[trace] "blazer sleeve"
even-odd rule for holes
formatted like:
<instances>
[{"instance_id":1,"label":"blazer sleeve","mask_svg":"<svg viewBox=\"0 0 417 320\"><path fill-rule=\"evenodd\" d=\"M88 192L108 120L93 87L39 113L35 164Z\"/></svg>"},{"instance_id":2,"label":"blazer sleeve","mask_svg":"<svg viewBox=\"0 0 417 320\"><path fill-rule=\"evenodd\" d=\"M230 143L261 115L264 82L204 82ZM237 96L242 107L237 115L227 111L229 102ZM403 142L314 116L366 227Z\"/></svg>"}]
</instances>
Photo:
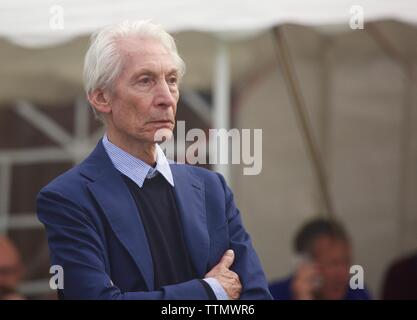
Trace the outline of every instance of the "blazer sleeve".
<instances>
[{"instance_id":1,"label":"blazer sleeve","mask_svg":"<svg viewBox=\"0 0 417 320\"><path fill-rule=\"evenodd\" d=\"M162 287L159 291L123 292L113 284L106 270L105 249L96 228L83 209L72 200L58 192L43 189L37 197L37 214L40 221L44 224L47 234L51 261L52 265L60 265L63 269L64 275L63 288L59 293L60 297L68 299L139 300L145 299L172 300L178 299L187 300L197 299L206 300L210 298L205 287L200 279L195 279L182 283Z\"/></svg>"},{"instance_id":2,"label":"blazer sleeve","mask_svg":"<svg viewBox=\"0 0 417 320\"><path fill-rule=\"evenodd\" d=\"M239 210L236 206L234 201L232 192L226 183L222 175L218 174L225 192L226 210L226 215L229 229L230 247L235 253L235 260L231 269L239 275L242 286L242 291L240 299L245 300L271 300L273 299L270 293L265 275L262 268L261 263L254 249L249 235L244 228Z\"/></svg>"}]
</instances>

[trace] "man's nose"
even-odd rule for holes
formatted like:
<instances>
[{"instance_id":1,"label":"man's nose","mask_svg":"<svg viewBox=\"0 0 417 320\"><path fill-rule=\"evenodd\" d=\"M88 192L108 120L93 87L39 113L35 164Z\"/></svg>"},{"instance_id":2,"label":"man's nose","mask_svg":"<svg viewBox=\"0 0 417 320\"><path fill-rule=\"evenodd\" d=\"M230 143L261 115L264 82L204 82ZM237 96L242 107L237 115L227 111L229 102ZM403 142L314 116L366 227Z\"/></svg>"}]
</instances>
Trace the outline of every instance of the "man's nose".
<instances>
[{"instance_id":1,"label":"man's nose","mask_svg":"<svg viewBox=\"0 0 417 320\"><path fill-rule=\"evenodd\" d=\"M161 81L160 81L155 89L156 90L155 95L155 104L158 106L163 107L167 107L174 106L176 102L174 95L174 93L168 84L165 80Z\"/></svg>"}]
</instances>

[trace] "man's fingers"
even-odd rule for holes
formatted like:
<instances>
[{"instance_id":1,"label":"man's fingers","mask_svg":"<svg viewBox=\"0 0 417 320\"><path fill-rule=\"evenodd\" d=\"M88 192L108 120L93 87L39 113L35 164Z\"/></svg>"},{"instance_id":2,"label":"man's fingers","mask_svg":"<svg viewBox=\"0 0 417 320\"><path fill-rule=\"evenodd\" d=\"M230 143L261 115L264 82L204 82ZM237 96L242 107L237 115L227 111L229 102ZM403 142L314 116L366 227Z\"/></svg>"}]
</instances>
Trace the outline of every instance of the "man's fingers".
<instances>
[{"instance_id":1,"label":"man's fingers","mask_svg":"<svg viewBox=\"0 0 417 320\"><path fill-rule=\"evenodd\" d=\"M227 293L230 298L234 300L239 298L242 291L242 286L239 280L235 279L226 278L222 278L222 282L223 287Z\"/></svg>"},{"instance_id":2,"label":"man's fingers","mask_svg":"<svg viewBox=\"0 0 417 320\"><path fill-rule=\"evenodd\" d=\"M232 271L228 270L228 271L222 274L222 276L224 276L226 278L231 279L235 279L239 280L239 278L238 274Z\"/></svg>"},{"instance_id":3,"label":"man's fingers","mask_svg":"<svg viewBox=\"0 0 417 320\"><path fill-rule=\"evenodd\" d=\"M226 251L219 263L221 265L227 268L228 269L230 268L234 261L235 255L233 250L230 249Z\"/></svg>"},{"instance_id":4,"label":"man's fingers","mask_svg":"<svg viewBox=\"0 0 417 320\"><path fill-rule=\"evenodd\" d=\"M242 285L239 278L238 274L229 269L234 262L235 255L233 250L229 249L224 254L217 265L208 273L207 272L206 277L212 277L218 280L226 292L229 297L234 300L239 298L242 291Z\"/></svg>"},{"instance_id":5,"label":"man's fingers","mask_svg":"<svg viewBox=\"0 0 417 320\"><path fill-rule=\"evenodd\" d=\"M240 279L238 275L234 273L228 272L226 273L222 273L217 275L217 277L222 279L222 280L234 283L235 281L240 282Z\"/></svg>"},{"instance_id":6,"label":"man's fingers","mask_svg":"<svg viewBox=\"0 0 417 320\"><path fill-rule=\"evenodd\" d=\"M302 279L309 279L314 278L320 275L319 269L315 266L311 265L306 265L299 269L298 273L298 277Z\"/></svg>"}]
</instances>

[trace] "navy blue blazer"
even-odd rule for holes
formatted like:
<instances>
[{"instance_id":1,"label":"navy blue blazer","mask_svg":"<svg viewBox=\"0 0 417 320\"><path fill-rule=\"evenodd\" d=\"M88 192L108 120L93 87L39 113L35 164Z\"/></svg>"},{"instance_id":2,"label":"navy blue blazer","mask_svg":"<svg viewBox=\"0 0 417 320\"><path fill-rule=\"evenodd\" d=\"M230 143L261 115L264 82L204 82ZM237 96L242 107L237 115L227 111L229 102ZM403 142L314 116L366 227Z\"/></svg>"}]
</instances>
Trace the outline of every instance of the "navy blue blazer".
<instances>
[{"instance_id":1,"label":"navy blue blazer","mask_svg":"<svg viewBox=\"0 0 417 320\"><path fill-rule=\"evenodd\" d=\"M61 298L72 299L208 299L205 289L198 279L166 286L157 291L154 287L153 263L145 231L136 204L121 175L112 163L100 141L90 156L81 163L58 177L41 190L37 198L37 216L46 228L50 252L51 264L63 266L64 275L64 288L59 292ZM235 251L235 260L231 269L239 275L242 285L241 299L271 299L265 276L248 234L244 229L239 211L235 206L232 193L222 176L208 170L188 165L172 164L171 168L175 186L175 193L178 209L183 227L185 241L194 267L200 279L218 263L226 250L230 248Z\"/></svg>"}]
</instances>

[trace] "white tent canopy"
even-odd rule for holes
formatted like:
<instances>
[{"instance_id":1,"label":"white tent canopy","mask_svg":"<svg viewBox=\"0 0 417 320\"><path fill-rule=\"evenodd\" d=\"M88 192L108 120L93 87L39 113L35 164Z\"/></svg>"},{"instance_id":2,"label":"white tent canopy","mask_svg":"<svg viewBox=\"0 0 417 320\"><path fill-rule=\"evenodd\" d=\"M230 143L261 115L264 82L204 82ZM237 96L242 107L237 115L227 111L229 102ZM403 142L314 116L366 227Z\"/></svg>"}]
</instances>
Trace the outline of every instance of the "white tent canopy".
<instances>
[{"instance_id":1,"label":"white tent canopy","mask_svg":"<svg viewBox=\"0 0 417 320\"><path fill-rule=\"evenodd\" d=\"M91 33L104 25L124 20L149 19L165 26L169 31L175 32L181 53L187 58L187 63L195 63L193 57L198 57L197 73L187 75L184 85L196 88L208 88L217 82L213 80L216 75L224 83L227 73L220 76L220 64L231 64L231 81L241 76L242 65L245 69L252 64L250 59L245 59L245 50L231 52L231 58L227 59L228 49L233 50L232 44L239 42L230 40L253 38L274 26L286 23L308 25L320 32L324 31L338 34L342 31L351 31L349 24L356 12L351 9L355 6L362 6L365 23L382 19L394 19L401 22L417 25L417 4L415 0L324 0L316 1L294 0L264 0L252 1L230 0L226 1L218 0L209 1L181 0L164 1L160 0L146 1L124 0L115 2L110 0L73 1L45 0L30 1L20 0L3 0L0 4L0 83L0 103L11 102L21 98L48 104L58 104L70 100L83 89L81 80L83 57L88 44L88 38ZM227 48L223 46L225 42L229 44Z\"/></svg>"},{"instance_id":2,"label":"white tent canopy","mask_svg":"<svg viewBox=\"0 0 417 320\"><path fill-rule=\"evenodd\" d=\"M106 0L94 0L90 1L78 0L67 1L45 0L30 1L20 0L3 0L0 5L0 35L18 44L32 46L38 46L67 41L76 37L89 34L101 26L127 19L133 20L148 19L161 24L171 32L192 31L215 32L224 35L233 33L233 35L250 34L279 24L288 23L316 26L335 26L348 28L349 22L353 15L352 6L359 6L363 8L364 18L366 22L389 18L408 23L417 24L417 6L415 0L318 0L314 1L296 0L214 0L210 1L178 0L167 1L159 0L147 1L125 0L118 1ZM54 28L58 20L53 18L62 14L63 20L63 28Z\"/></svg>"}]
</instances>

